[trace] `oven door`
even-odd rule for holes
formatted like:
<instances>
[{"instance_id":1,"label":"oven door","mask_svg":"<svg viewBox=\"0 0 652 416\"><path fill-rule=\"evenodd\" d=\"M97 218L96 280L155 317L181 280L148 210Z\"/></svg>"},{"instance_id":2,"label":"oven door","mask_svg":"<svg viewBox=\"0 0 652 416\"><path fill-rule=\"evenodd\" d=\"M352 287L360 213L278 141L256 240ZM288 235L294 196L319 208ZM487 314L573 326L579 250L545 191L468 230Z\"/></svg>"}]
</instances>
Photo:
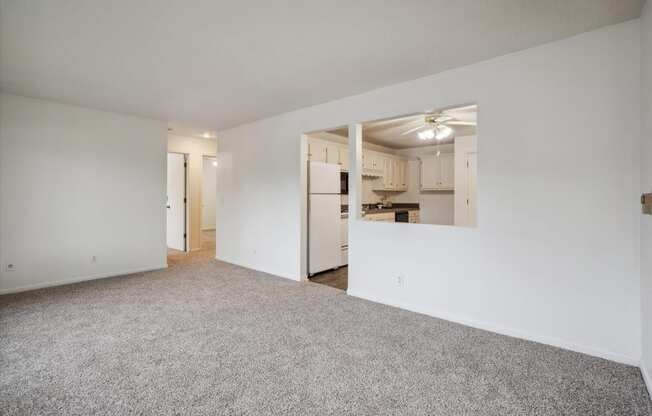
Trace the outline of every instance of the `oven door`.
<instances>
[{"instance_id":1,"label":"oven door","mask_svg":"<svg viewBox=\"0 0 652 416\"><path fill-rule=\"evenodd\" d=\"M407 211L396 211L395 214L395 222L409 222L409 212Z\"/></svg>"}]
</instances>

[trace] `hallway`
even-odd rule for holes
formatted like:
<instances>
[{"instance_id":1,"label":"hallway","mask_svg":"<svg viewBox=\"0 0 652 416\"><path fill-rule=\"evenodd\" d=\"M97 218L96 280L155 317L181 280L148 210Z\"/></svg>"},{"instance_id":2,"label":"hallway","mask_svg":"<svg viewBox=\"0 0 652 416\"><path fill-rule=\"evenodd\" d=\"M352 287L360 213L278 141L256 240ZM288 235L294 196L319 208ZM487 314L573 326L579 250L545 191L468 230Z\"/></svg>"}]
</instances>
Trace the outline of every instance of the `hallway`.
<instances>
[{"instance_id":1,"label":"hallway","mask_svg":"<svg viewBox=\"0 0 652 416\"><path fill-rule=\"evenodd\" d=\"M216 230L202 230L201 239L201 248L198 250L186 252L168 248L167 255L167 259L168 267L199 262L203 262L207 260L211 260L215 258L216 238Z\"/></svg>"}]
</instances>

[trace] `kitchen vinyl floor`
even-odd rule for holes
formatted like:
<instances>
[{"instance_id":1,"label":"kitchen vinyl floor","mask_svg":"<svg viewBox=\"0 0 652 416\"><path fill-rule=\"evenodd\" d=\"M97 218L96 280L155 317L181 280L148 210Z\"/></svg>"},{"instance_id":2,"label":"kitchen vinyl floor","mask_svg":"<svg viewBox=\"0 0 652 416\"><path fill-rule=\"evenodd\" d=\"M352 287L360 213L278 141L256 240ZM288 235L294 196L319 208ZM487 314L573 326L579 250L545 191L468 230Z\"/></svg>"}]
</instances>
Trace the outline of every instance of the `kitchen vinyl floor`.
<instances>
[{"instance_id":1,"label":"kitchen vinyl floor","mask_svg":"<svg viewBox=\"0 0 652 416\"><path fill-rule=\"evenodd\" d=\"M638 368L550 346L500 335L357 298L325 285L289 280L196 255L193 261L173 263L166 269L0 296L0 415L370 415L509 416L538 415L627 416L651 414L650 400Z\"/></svg>"},{"instance_id":2,"label":"kitchen vinyl floor","mask_svg":"<svg viewBox=\"0 0 652 416\"><path fill-rule=\"evenodd\" d=\"M347 290L348 286L348 267L344 266L339 268L338 269L320 273L308 279L312 282L321 284L336 288L342 290Z\"/></svg>"}]
</instances>

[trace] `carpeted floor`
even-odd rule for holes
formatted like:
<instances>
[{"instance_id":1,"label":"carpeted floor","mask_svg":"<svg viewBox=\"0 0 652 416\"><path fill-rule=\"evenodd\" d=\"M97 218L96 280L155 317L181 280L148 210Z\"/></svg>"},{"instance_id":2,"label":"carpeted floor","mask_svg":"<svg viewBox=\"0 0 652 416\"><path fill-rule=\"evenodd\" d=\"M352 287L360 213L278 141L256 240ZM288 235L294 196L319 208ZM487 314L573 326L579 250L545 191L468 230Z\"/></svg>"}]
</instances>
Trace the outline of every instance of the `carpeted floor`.
<instances>
[{"instance_id":1,"label":"carpeted floor","mask_svg":"<svg viewBox=\"0 0 652 416\"><path fill-rule=\"evenodd\" d=\"M639 369L535 343L502 336L347 296L344 292L320 284L293 282L212 260L202 251L174 263L169 269L0 297L0 414L119 415L402 415L650 415L650 403Z\"/></svg>"}]
</instances>

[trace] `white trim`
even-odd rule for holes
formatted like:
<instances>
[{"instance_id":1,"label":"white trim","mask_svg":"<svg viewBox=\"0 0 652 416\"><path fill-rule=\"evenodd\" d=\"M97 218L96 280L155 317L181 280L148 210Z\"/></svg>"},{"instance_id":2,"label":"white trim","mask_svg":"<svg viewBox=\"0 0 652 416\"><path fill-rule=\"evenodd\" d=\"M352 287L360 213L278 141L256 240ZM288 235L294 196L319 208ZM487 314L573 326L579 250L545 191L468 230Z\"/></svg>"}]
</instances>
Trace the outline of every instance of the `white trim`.
<instances>
[{"instance_id":1,"label":"white trim","mask_svg":"<svg viewBox=\"0 0 652 416\"><path fill-rule=\"evenodd\" d=\"M61 280L51 282L29 285L6 289L0 289L0 295L15 293L51 287L64 285L86 281L94 280L111 277L127 275L164 269L168 267L167 262L166 264L147 267L127 270L116 272L110 272L87 276Z\"/></svg>"},{"instance_id":2,"label":"white trim","mask_svg":"<svg viewBox=\"0 0 652 416\"><path fill-rule=\"evenodd\" d=\"M475 328L493 332L499 334L536 342L601 358L624 364L638 367L641 363L640 359L584 345L578 344L557 338L521 330L491 323L463 317L448 313L439 311L435 311L421 307L416 307L404 302L381 299L375 296L348 290L347 294L354 297L403 309Z\"/></svg>"},{"instance_id":3,"label":"white trim","mask_svg":"<svg viewBox=\"0 0 652 416\"><path fill-rule=\"evenodd\" d=\"M649 374L647 370L647 367L643 359L641 359L640 364L640 370L642 374L648 393L648 394L652 396L652 379Z\"/></svg>"},{"instance_id":4,"label":"white trim","mask_svg":"<svg viewBox=\"0 0 652 416\"><path fill-rule=\"evenodd\" d=\"M280 273L279 271L267 270L259 268L250 264L240 263L224 258L222 258L217 255L216 254L215 259L219 261L233 265L244 268L278 277L298 282L302 281L302 279L295 276L291 276Z\"/></svg>"}]
</instances>

